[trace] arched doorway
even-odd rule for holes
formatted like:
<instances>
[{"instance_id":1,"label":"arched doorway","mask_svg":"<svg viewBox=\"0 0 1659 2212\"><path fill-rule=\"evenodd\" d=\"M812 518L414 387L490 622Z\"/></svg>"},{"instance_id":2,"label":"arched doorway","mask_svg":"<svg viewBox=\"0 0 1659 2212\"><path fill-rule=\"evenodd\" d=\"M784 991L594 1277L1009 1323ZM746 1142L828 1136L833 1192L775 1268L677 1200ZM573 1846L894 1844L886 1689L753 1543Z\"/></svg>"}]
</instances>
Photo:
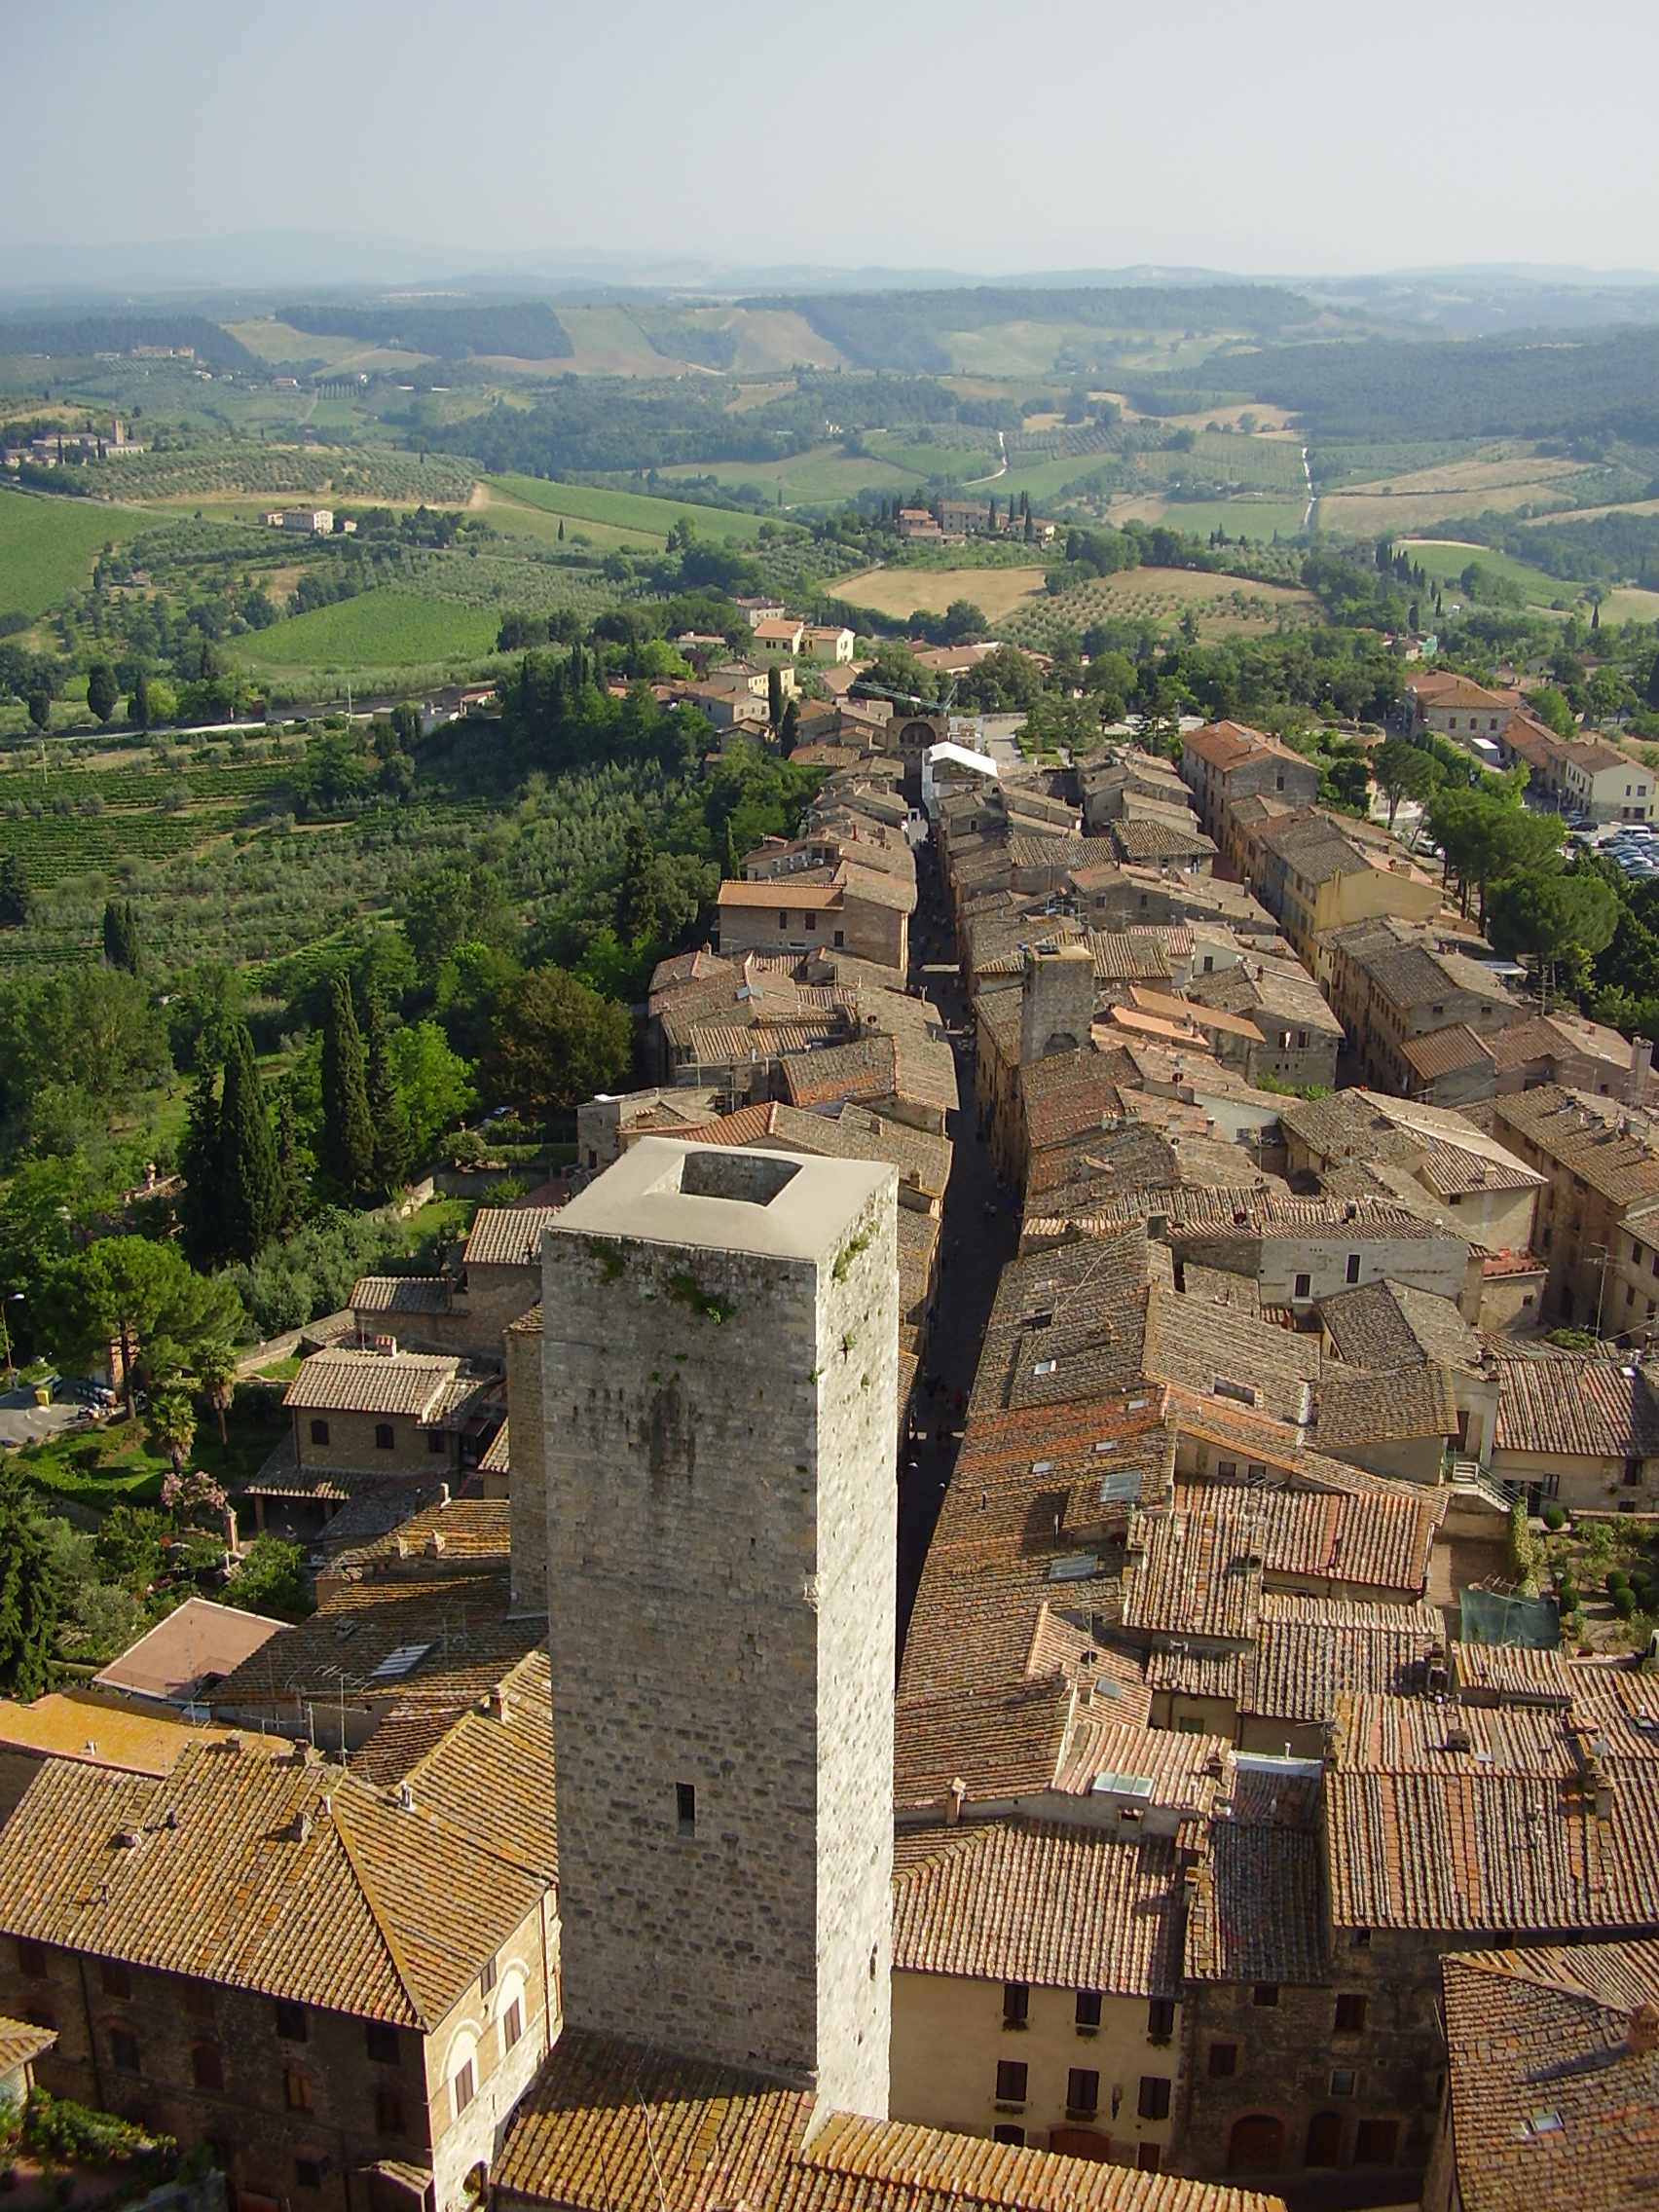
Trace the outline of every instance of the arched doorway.
<instances>
[{"instance_id":1,"label":"arched doorway","mask_svg":"<svg viewBox=\"0 0 1659 2212\"><path fill-rule=\"evenodd\" d=\"M1276 2117L1264 2115L1240 2117L1234 2124L1229 2139L1228 2170L1233 2171L1277 2170L1282 2166L1284 2154L1284 2125Z\"/></svg>"},{"instance_id":2,"label":"arched doorway","mask_svg":"<svg viewBox=\"0 0 1659 2212\"><path fill-rule=\"evenodd\" d=\"M1326 2111L1311 2116L1308 2130L1305 2162L1308 2167L1335 2167L1340 2163L1342 2143L1342 2117L1334 2112Z\"/></svg>"},{"instance_id":3,"label":"arched doorway","mask_svg":"<svg viewBox=\"0 0 1659 2212\"><path fill-rule=\"evenodd\" d=\"M1060 2126L1050 2129L1050 2151L1075 2157L1102 2162L1110 2161L1112 2147L1111 2137L1097 2130L1080 2126Z\"/></svg>"}]
</instances>

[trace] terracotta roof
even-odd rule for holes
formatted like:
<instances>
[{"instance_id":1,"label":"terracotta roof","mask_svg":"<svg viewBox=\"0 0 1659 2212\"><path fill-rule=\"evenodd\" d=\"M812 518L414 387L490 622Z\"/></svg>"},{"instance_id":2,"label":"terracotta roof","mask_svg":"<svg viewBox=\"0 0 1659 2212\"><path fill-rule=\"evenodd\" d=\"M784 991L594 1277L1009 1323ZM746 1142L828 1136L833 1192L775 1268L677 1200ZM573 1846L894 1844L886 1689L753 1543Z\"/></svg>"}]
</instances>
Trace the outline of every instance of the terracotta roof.
<instances>
[{"instance_id":1,"label":"terracotta roof","mask_svg":"<svg viewBox=\"0 0 1659 2212\"><path fill-rule=\"evenodd\" d=\"M1261 1716L1297 1721L1329 1720L1335 1714L1338 1695L1358 1692L1405 1696L1419 1688L1424 1662L1440 1642L1440 1618L1427 1604L1402 1605L1266 1592L1262 1598L1257 1663L1246 1710Z\"/></svg>"},{"instance_id":2,"label":"terracotta roof","mask_svg":"<svg viewBox=\"0 0 1659 2212\"><path fill-rule=\"evenodd\" d=\"M1166 1838L1128 1841L1073 1827L998 1823L962 1831L895 1877L892 1967L896 1971L1101 1991L1131 1997L1172 1996L1179 1977L1181 1885L1174 1845Z\"/></svg>"},{"instance_id":3,"label":"terracotta roof","mask_svg":"<svg viewBox=\"0 0 1659 2212\"><path fill-rule=\"evenodd\" d=\"M1283 2212L1279 2198L894 2122L830 2114L816 2126L812 2093L781 2088L760 2077L567 2030L511 2120L492 2180L507 2198L584 2212L704 2212L707 2207L741 2204L754 2212Z\"/></svg>"},{"instance_id":4,"label":"terracotta roof","mask_svg":"<svg viewBox=\"0 0 1659 2212\"><path fill-rule=\"evenodd\" d=\"M481 1207L475 1216L462 1258L465 1266L505 1266L540 1269L542 1233L556 1219L561 1208L525 1206L498 1208Z\"/></svg>"},{"instance_id":5,"label":"terracotta roof","mask_svg":"<svg viewBox=\"0 0 1659 2212\"><path fill-rule=\"evenodd\" d=\"M305 1362L284 1395L283 1406L302 1411L336 1411L368 1414L413 1415L423 1421L432 1414L449 1384L457 1379L460 1362L457 1357L405 1353L364 1352L338 1348L314 1354Z\"/></svg>"},{"instance_id":6,"label":"terracotta roof","mask_svg":"<svg viewBox=\"0 0 1659 2212\"><path fill-rule=\"evenodd\" d=\"M1192 817L1190 829L1165 818L1146 816L1112 822L1107 828L1110 840L1120 859L1126 863L1144 863L1174 859L1212 857L1218 848Z\"/></svg>"},{"instance_id":7,"label":"terracotta roof","mask_svg":"<svg viewBox=\"0 0 1659 2212\"><path fill-rule=\"evenodd\" d=\"M1566 1712L1572 1704L1572 1677L1559 1649L1539 1649L1517 1645L1492 1645L1453 1641L1450 1651L1451 1675L1456 1692L1464 1703L1495 1705L1520 1705Z\"/></svg>"},{"instance_id":8,"label":"terracotta roof","mask_svg":"<svg viewBox=\"0 0 1659 2212\"><path fill-rule=\"evenodd\" d=\"M0 1835L0 1929L70 1950L425 2030L440 2021L488 1959L535 1905L544 1883L436 1815L404 1811L338 1768L217 1746L192 1751L162 1781L53 1761L41 1770Z\"/></svg>"},{"instance_id":9,"label":"terracotta roof","mask_svg":"<svg viewBox=\"0 0 1659 2212\"><path fill-rule=\"evenodd\" d=\"M1438 708L1454 706L1510 710L1516 703L1516 693L1493 691L1459 674L1436 671L1423 673L1408 680L1406 689L1417 697L1421 704Z\"/></svg>"},{"instance_id":10,"label":"terracotta roof","mask_svg":"<svg viewBox=\"0 0 1659 2212\"><path fill-rule=\"evenodd\" d=\"M39 1756L79 1760L158 1776L168 1774L188 1747L204 1741L219 1742L227 1731L188 1722L166 1708L136 1709L122 1700L86 1689L48 1693L26 1705L0 1699L0 1751L15 1750Z\"/></svg>"},{"instance_id":11,"label":"terracotta roof","mask_svg":"<svg viewBox=\"0 0 1659 2212\"><path fill-rule=\"evenodd\" d=\"M1399 1050L1416 1074L1427 1083L1456 1072L1495 1063L1495 1045L1510 1034L1504 1030L1491 1044L1462 1023L1404 1041Z\"/></svg>"},{"instance_id":12,"label":"terracotta roof","mask_svg":"<svg viewBox=\"0 0 1659 2212\"><path fill-rule=\"evenodd\" d=\"M1394 1591L1404 1602L1415 1603L1425 1587L1430 1550L1444 1510L1444 1500L1415 1484L1369 1477L1350 1490L1251 1484L1240 1491L1250 1506L1252 1542L1261 1555L1265 1579L1315 1580L1351 1588ZM1226 1486L1202 1486L1184 1481L1174 1487L1176 1507L1197 1505Z\"/></svg>"},{"instance_id":13,"label":"terracotta roof","mask_svg":"<svg viewBox=\"0 0 1659 2212\"><path fill-rule=\"evenodd\" d=\"M1316 1835L1276 1818L1264 1822L1218 1821L1211 1826L1207 1864L1202 1866L1189 1916L1185 1952L1186 1973L1195 1981L1314 1985L1325 1977L1327 1964L1320 1902L1319 1850Z\"/></svg>"},{"instance_id":14,"label":"terracotta roof","mask_svg":"<svg viewBox=\"0 0 1659 2212\"><path fill-rule=\"evenodd\" d=\"M48 2052L56 2043L58 2031L0 2014L0 2081Z\"/></svg>"},{"instance_id":15,"label":"terracotta roof","mask_svg":"<svg viewBox=\"0 0 1659 2212\"><path fill-rule=\"evenodd\" d=\"M386 1787L406 1782L417 1812L434 1816L477 1837L524 1870L551 1883L558 1874L551 1710L550 1660L539 1645L506 1673L488 1698L432 1729L424 1709L388 1714L356 1759L359 1777ZM414 1731L424 1724L429 1729L423 1743Z\"/></svg>"},{"instance_id":16,"label":"terracotta roof","mask_svg":"<svg viewBox=\"0 0 1659 2212\"><path fill-rule=\"evenodd\" d=\"M180 1704L223 1679L285 1630L279 1620L192 1596L166 1615L93 1677L99 1687L133 1696Z\"/></svg>"},{"instance_id":17,"label":"terracotta roof","mask_svg":"<svg viewBox=\"0 0 1659 2212\"><path fill-rule=\"evenodd\" d=\"M1489 1110L1497 1131L1526 1139L1620 1207L1641 1208L1659 1202L1659 1154L1643 1136L1644 1119L1626 1117L1605 1101L1551 1086L1543 1087L1492 1100Z\"/></svg>"},{"instance_id":18,"label":"terracotta roof","mask_svg":"<svg viewBox=\"0 0 1659 2212\"><path fill-rule=\"evenodd\" d=\"M1233 720L1224 720L1182 735L1183 751L1189 750L1215 767L1224 775L1244 760L1265 753L1282 757L1299 758L1272 736Z\"/></svg>"},{"instance_id":19,"label":"terracotta roof","mask_svg":"<svg viewBox=\"0 0 1659 2212\"><path fill-rule=\"evenodd\" d=\"M1624 1458L1659 1455L1659 1410L1652 1388L1635 1360L1610 1360L1593 1353L1532 1352L1497 1350L1498 1395L1493 1450L1574 1457Z\"/></svg>"},{"instance_id":20,"label":"terracotta roof","mask_svg":"<svg viewBox=\"0 0 1659 2212\"><path fill-rule=\"evenodd\" d=\"M349 1303L354 1313L440 1313L450 1311L453 1288L451 1278L445 1275L424 1276L420 1275L363 1276L353 1286Z\"/></svg>"},{"instance_id":21,"label":"terracotta roof","mask_svg":"<svg viewBox=\"0 0 1659 2212\"><path fill-rule=\"evenodd\" d=\"M364 1543L337 1553L332 1564L335 1574L381 1573L410 1561L462 1563L474 1573L482 1562L503 1563L510 1553L510 1508L508 1499L460 1496L428 1504Z\"/></svg>"},{"instance_id":22,"label":"terracotta roof","mask_svg":"<svg viewBox=\"0 0 1659 2212\"><path fill-rule=\"evenodd\" d=\"M415 1695L451 1714L483 1696L540 1640L540 1624L511 1617L509 1580L504 1573L475 1572L438 1577L387 1575L348 1581L320 1592L317 1612L277 1638L216 1687L211 1697L217 1715L247 1715L278 1727L303 1727L306 1701L333 1704L343 1696L348 1710L373 1710Z\"/></svg>"},{"instance_id":23,"label":"terracotta roof","mask_svg":"<svg viewBox=\"0 0 1659 2212\"><path fill-rule=\"evenodd\" d=\"M1384 1279L1324 1298L1318 1306L1320 1320L1343 1361L1379 1375L1418 1366L1432 1360L1473 1371L1482 1367L1485 1346L1463 1319L1454 1301Z\"/></svg>"},{"instance_id":24,"label":"terracotta roof","mask_svg":"<svg viewBox=\"0 0 1659 2212\"><path fill-rule=\"evenodd\" d=\"M1326 1366L1320 1384L1314 1431L1319 1447L1328 1451L1362 1450L1377 1442L1452 1438L1457 1433L1457 1413L1451 1371L1437 1362L1373 1376L1333 1363Z\"/></svg>"},{"instance_id":25,"label":"terracotta roof","mask_svg":"<svg viewBox=\"0 0 1659 2212\"><path fill-rule=\"evenodd\" d=\"M1659 2167L1659 2054L1651 2031L1659 2021L1659 1943L1645 1942L1455 1955L1443 1960L1443 1986L1457 2194L1467 2212L1537 2212L1558 2206L1626 2207L1648 2201Z\"/></svg>"},{"instance_id":26,"label":"terracotta roof","mask_svg":"<svg viewBox=\"0 0 1659 2212\"><path fill-rule=\"evenodd\" d=\"M486 1475L504 1475L510 1472L510 1419L503 1421L479 1461L479 1472Z\"/></svg>"},{"instance_id":27,"label":"terracotta roof","mask_svg":"<svg viewBox=\"0 0 1659 2212\"><path fill-rule=\"evenodd\" d=\"M1325 1786L1331 1912L1335 1926L1428 1931L1536 1934L1634 1931L1659 1923L1659 1779L1653 1768L1630 1768L1615 1780L1607 1819L1599 1818L1594 1791L1566 1789L1556 1777L1473 1770L1459 1763L1455 1771L1327 1772ZM1509 1712L1499 1716L1511 1724L1527 1716Z\"/></svg>"},{"instance_id":28,"label":"terracotta roof","mask_svg":"<svg viewBox=\"0 0 1659 2212\"><path fill-rule=\"evenodd\" d=\"M775 1102L768 1101L747 1106L704 1122L689 1124L674 1132L684 1141L705 1145L740 1147L772 1133L777 1110Z\"/></svg>"}]
</instances>

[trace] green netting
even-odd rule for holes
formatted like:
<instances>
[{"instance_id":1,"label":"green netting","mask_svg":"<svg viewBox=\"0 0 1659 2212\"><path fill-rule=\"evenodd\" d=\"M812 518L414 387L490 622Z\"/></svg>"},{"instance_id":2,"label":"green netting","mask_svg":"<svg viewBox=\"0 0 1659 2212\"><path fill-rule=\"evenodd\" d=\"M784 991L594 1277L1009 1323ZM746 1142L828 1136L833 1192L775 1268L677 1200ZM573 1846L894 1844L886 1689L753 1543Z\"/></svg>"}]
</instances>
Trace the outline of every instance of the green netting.
<instances>
[{"instance_id":1,"label":"green netting","mask_svg":"<svg viewBox=\"0 0 1659 2212\"><path fill-rule=\"evenodd\" d=\"M1478 1586L1459 1590L1460 1637L1466 1642L1493 1645L1507 1644L1536 1649L1555 1649L1560 1643L1559 1609L1553 1599L1505 1596Z\"/></svg>"}]
</instances>

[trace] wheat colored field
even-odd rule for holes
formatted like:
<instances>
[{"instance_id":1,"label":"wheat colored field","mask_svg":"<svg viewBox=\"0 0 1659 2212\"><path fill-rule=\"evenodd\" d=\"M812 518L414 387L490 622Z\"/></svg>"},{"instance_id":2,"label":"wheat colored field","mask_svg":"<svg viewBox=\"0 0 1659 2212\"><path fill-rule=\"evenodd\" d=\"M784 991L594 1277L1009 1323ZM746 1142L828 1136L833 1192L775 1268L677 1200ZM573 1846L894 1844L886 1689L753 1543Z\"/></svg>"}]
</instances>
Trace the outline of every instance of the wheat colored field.
<instances>
[{"instance_id":1,"label":"wheat colored field","mask_svg":"<svg viewBox=\"0 0 1659 2212\"><path fill-rule=\"evenodd\" d=\"M942 614L954 600L968 600L996 624L1045 590L1045 570L1038 566L1005 569L981 568L937 571L911 569L874 570L836 583L835 596L853 606L866 608L895 621L918 609Z\"/></svg>"}]
</instances>

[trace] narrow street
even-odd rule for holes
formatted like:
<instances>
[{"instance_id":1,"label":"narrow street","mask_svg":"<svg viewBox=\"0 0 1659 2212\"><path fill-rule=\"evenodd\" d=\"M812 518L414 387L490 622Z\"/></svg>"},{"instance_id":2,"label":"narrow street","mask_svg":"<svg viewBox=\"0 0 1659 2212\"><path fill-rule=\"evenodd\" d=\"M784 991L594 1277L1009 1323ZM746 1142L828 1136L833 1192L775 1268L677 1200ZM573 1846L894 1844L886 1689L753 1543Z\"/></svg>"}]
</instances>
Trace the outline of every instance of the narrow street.
<instances>
[{"instance_id":1,"label":"narrow street","mask_svg":"<svg viewBox=\"0 0 1659 2212\"><path fill-rule=\"evenodd\" d=\"M968 1007L935 849L930 842L917 853L918 905L913 921L909 980L927 992L957 1038L956 1055L960 1109L947 1124L954 1157L943 1207L938 1313L915 1400L918 1440L903 1456L900 1472L898 1579L898 1618L901 1654L931 1536L955 1459L981 1345L1001 1271L1017 1250L1018 1217L1006 1191L997 1188L988 1145L976 1139L973 1039Z\"/></svg>"}]
</instances>

